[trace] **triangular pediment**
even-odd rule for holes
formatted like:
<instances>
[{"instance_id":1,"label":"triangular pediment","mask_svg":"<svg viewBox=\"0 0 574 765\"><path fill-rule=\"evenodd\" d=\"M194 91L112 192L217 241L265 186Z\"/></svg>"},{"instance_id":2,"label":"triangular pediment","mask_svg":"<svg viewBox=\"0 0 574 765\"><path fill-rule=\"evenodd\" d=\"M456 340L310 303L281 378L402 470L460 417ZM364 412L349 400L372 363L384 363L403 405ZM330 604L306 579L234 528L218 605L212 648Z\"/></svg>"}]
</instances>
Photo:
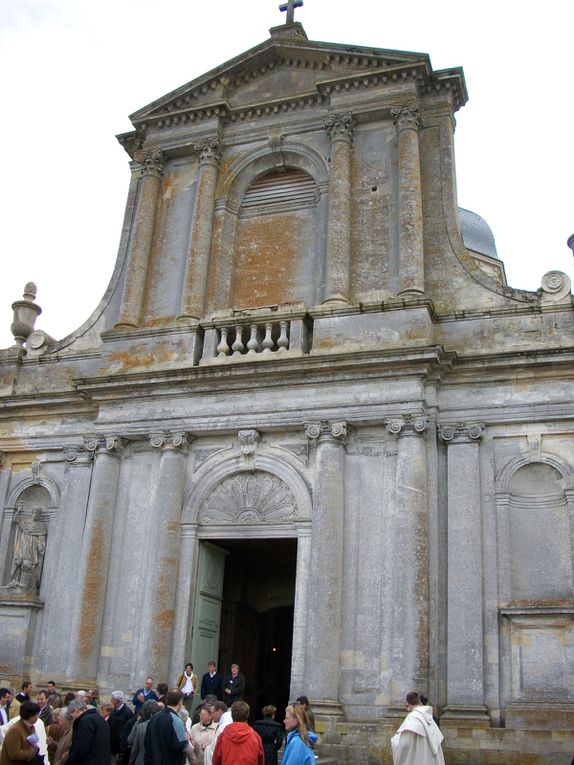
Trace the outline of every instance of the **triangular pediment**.
<instances>
[{"instance_id":1,"label":"triangular pediment","mask_svg":"<svg viewBox=\"0 0 574 765\"><path fill-rule=\"evenodd\" d=\"M284 103L290 99L316 97L330 92L332 88L345 86L358 78L365 83L377 77L400 78L405 71L421 80L431 80L434 75L448 74L461 80L461 98L465 99L464 81L457 69L445 73L433 73L428 54L310 41L304 35L291 37L271 29L272 37L265 42L184 85L131 115L131 120L136 128L143 123L169 124L179 120L195 119L196 114L223 115L275 101Z\"/></svg>"}]
</instances>

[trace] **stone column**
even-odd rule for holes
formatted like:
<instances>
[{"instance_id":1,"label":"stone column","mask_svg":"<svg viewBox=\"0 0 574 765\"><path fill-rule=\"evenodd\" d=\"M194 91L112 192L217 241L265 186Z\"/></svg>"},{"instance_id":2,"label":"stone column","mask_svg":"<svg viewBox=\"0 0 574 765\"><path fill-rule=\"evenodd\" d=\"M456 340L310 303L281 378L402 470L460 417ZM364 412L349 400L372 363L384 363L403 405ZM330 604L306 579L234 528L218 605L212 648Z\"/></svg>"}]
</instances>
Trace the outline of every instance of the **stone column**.
<instances>
[{"instance_id":1,"label":"stone column","mask_svg":"<svg viewBox=\"0 0 574 765\"><path fill-rule=\"evenodd\" d=\"M220 138L211 138L193 147L199 156L198 178L187 261L180 307L180 319L190 318L201 319L203 315L207 285L215 204L215 198L218 170L222 149Z\"/></svg>"},{"instance_id":2,"label":"stone column","mask_svg":"<svg viewBox=\"0 0 574 765\"><path fill-rule=\"evenodd\" d=\"M485 427L481 424L440 425L439 435L447 446L447 472L448 534L447 559L448 563L447 664L447 713L457 716L485 715L483 677L483 595L481 502L479 456L479 443Z\"/></svg>"},{"instance_id":3,"label":"stone column","mask_svg":"<svg viewBox=\"0 0 574 765\"><path fill-rule=\"evenodd\" d=\"M70 640L67 648L69 657L67 673L69 681L96 682L110 558L122 447L122 440L113 436L102 440L91 438L85 441L86 449L94 455L91 484L81 548L77 553L77 579L74 586L77 593L77 599L69 634Z\"/></svg>"},{"instance_id":4,"label":"stone column","mask_svg":"<svg viewBox=\"0 0 574 765\"><path fill-rule=\"evenodd\" d=\"M414 689L428 693L429 661L429 647L428 624L429 600L428 534L426 432L429 423L422 416L406 419L399 418L388 421L387 426L389 433L397 437L395 508L392 532L394 543L393 574L395 578L393 588L393 618L391 704L404 705L405 694Z\"/></svg>"},{"instance_id":5,"label":"stone column","mask_svg":"<svg viewBox=\"0 0 574 765\"><path fill-rule=\"evenodd\" d=\"M197 560L198 552L197 525L187 524L181 526L179 547L177 577L174 626L172 636L170 666L168 677L175 678L189 657L189 650L192 625L190 618L190 607L191 597L196 588Z\"/></svg>"},{"instance_id":6,"label":"stone column","mask_svg":"<svg viewBox=\"0 0 574 765\"><path fill-rule=\"evenodd\" d=\"M306 630L309 611L308 604L308 586L311 576L310 568L311 562L311 527L298 527L297 543L296 584L294 610L291 673L291 689L290 698L297 698L300 694L307 694L307 681L305 671Z\"/></svg>"},{"instance_id":7,"label":"stone column","mask_svg":"<svg viewBox=\"0 0 574 765\"><path fill-rule=\"evenodd\" d=\"M167 434L155 434L150 437L151 447L161 450L158 474L154 492L150 499L151 513L156 528L153 544L153 560L148 571L149 576L145 599L145 618L142 622L142 633L140 637L140 660L146 664L141 670L155 677L168 677L169 663L169 642L166 638L172 634L175 622L176 588L179 561L180 527L185 481L185 463L188 440L184 433Z\"/></svg>"},{"instance_id":8,"label":"stone column","mask_svg":"<svg viewBox=\"0 0 574 765\"><path fill-rule=\"evenodd\" d=\"M136 152L136 158L131 164L132 176L139 177L139 186L131 232L126 258L125 271L119 319L116 326L139 326L143 303L149 262L153 241L157 204L161 183L162 172L164 163L162 154L160 150L148 153Z\"/></svg>"},{"instance_id":9,"label":"stone column","mask_svg":"<svg viewBox=\"0 0 574 765\"><path fill-rule=\"evenodd\" d=\"M351 152L354 128L354 116L350 113L330 115L324 119L331 141L330 179L329 186L329 205L324 303L349 303L350 296L351 209Z\"/></svg>"},{"instance_id":10,"label":"stone column","mask_svg":"<svg viewBox=\"0 0 574 765\"><path fill-rule=\"evenodd\" d=\"M308 683L308 696L313 698L312 706L318 711L327 714L340 712L339 693L343 558L344 506L344 483L346 422L322 422L306 426L306 435L316 446L315 473L313 500L310 577L308 581L306 678Z\"/></svg>"},{"instance_id":11,"label":"stone column","mask_svg":"<svg viewBox=\"0 0 574 765\"><path fill-rule=\"evenodd\" d=\"M424 268L422 194L418 136L419 129L422 125L418 104L413 103L406 106L392 107L392 112L398 135L399 166L398 164L399 184L399 276L400 292L417 292L424 293Z\"/></svg>"}]
</instances>

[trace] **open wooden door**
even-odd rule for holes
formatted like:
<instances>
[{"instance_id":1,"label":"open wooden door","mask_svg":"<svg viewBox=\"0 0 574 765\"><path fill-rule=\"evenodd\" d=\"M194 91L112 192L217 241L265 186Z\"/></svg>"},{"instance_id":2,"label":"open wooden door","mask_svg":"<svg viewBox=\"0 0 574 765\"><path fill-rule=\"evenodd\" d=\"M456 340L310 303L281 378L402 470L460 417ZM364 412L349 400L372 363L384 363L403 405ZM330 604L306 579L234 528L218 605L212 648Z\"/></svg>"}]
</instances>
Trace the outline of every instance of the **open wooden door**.
<instances>
[{"instance_id":1,"label":"open wooden door","mask_svg":"<svg viewBox=\"0 0 574 765\"><path fill-rule=\"evenodd\" d=\"M223 589L226 551L209 542L201 542L199 547L197 583L196 588L191 653L195 674L200 678L207 670L208 661L215 661L217 664L218 654Z\"/></svg>"}]
</instances>

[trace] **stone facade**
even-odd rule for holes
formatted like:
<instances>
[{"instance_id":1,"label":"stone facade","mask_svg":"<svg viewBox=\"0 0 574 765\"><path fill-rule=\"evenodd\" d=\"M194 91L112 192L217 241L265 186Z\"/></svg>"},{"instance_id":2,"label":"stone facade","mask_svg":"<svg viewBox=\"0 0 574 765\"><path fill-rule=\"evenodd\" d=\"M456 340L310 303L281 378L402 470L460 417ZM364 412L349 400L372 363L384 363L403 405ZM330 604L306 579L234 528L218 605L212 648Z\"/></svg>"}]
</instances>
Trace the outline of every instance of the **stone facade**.
<instances>
[{"instance_id":1,"label":"stone facade","mask_svg":"<svg viewBox=\"0 0 574 765\"><path fill-rule=\"evenodd\" d=\"M221 580L206 573L205 613L198 603L202 552L219 540L296 540L296 578L289 596L276 571L274 590L258 589L259 610L291 600L294 615L290 675L291 698L306 692L316 711L324 749L343 763L390 762L389 741L409 689L425 691L440 713L450 763L569 763L574 748L570 722L574 706L574 605L572 556L574 537L574 316L569 279L549 271L537 293L507 287L501 261L464 247L456 200L453 141L454 115L467 99L462 69L433 71L428 56L308 41L301 25L290 20L264 43L131 115L135 131L118 137L130 156L132 173L118 260L108 289L92 318L58 343L34 326L39 310L32 284L15 304L15 346L0 352L0 449L2 682L55 679L63 686L135 689L146 674L172 682L186 658L200 654L199 639L217 640L217 617L208 614ZM15 550L15 514L39 508L47 534L39 586L10 587Z\"/></svg>"}]
</instances>

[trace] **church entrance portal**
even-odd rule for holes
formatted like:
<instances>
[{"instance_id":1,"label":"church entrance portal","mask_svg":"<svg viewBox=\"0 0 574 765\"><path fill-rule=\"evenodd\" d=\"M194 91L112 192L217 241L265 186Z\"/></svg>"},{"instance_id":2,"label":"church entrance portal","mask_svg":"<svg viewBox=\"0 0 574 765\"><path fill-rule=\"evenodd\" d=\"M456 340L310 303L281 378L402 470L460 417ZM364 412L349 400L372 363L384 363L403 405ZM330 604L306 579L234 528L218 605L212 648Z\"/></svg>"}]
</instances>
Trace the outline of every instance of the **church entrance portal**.
<instances>
[{"instance_id":1,"label":"church entrance portal","mask_svg":"<svg viewBox=\"0 0 574 765\"><path fill-rule=\"evenodd\" d=\"M273 704L278 708L277 719L281 720L288 701L290 688L297 545L297 539L220 539L207 544L221 549L224 568L219 631L218 667L224 677L229 673L231 663L239 663L246 678L245 698L252 710L252 719L260 718L262 706Z\"/></svg>"}]
</instances>

